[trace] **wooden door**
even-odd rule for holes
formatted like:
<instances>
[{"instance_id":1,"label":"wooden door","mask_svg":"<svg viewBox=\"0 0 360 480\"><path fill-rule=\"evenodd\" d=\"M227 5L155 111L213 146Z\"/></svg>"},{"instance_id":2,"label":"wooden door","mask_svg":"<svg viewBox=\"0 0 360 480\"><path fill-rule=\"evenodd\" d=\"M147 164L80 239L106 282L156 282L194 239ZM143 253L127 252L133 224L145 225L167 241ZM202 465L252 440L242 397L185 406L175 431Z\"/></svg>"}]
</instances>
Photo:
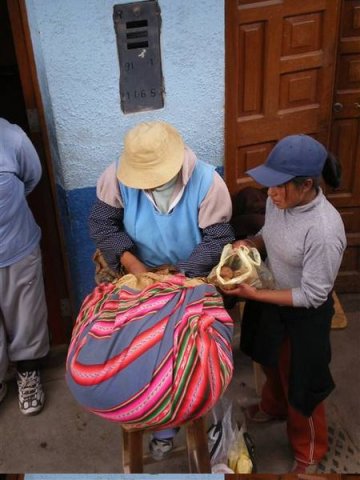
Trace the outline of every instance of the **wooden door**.
<instances>
[{"instance_id":1,"label":"wooden door","mask_svg":"<svg viewBox=\"0 0 360 480\"><path fill-rule=\"evenodd\" d=\"M326 145L329 141L331 122L331 101L333 89L336 54L336 42L340 0L225 0L226 33L226 83L225 106L225 180L232 194L253 182L243 172L262 163L277 140L289 134L305 133L313 136Z\"/></svg>"},{"instance_id":2,"label":"wooden door","mask_svg":"<svg viewBox=\"0 0 360 480\"><path fill-rule=\"evenodd\" d=\"M341 188L335 191L325 189L327 197L341 213L345 226L348 244L336 283L336 292L360 292L360 40L360 0L316 0L296 2L292 0L226 0L226 90L225 113L225 176L227 184L232 194L254 182L244 174L246 170L264 162L273 145L283 136L296 133L306 133L316 138L337 155L343 166L343 178Z\"/></svg>"},{"instance_id":3,"label":"wooden door","mask_svg":"<svg viewBox=\"0 0 360 480\"><path fill-rule=\"evenodd\" d=\"M333 103L333 121L330 148L338 157L343 167L343 178L340 190L335 192L327 191L328 197L341 213L345 226L347 234L348 247L345 253L342 267L337 280L337 291L360 292L360 0L343 0L341 13L336 78Z\"/></svg>"},{"instance_id":4,"label":"wooden door","mask_svg":"<svg viewBox=\"0 0 360 480\"><path fill-rule=\"evenodd\" d=\"M23 0L0 0L0 84L1 92L0 115L23 128L31 139L39 155L42 165L43 174L40 183L29 196L28 200L34 216L42 231L41 247L43 260L45 290L48 309L48 321L52 345L67 343L70 336L72 324L72 315L69 298L69 290L57 210L55 206L55 185L46 134L46 130L31 43L27 22L26 11Z\"/></svg>"}]
</instances>

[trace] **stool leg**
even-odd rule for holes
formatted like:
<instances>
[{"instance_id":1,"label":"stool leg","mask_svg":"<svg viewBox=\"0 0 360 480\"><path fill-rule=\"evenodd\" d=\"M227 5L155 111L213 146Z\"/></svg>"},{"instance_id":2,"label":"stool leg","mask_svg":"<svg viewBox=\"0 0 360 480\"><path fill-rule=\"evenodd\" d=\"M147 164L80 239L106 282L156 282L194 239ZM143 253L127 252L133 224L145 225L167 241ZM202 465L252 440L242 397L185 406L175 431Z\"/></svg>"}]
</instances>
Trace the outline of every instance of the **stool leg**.
<instances>
[{"instance_id":1,"label":"stool leg","mask_svg":"<svg viewBox=\"0 0 360 480\"><path fill-rule=\"evenodd\" d=\"M208 448L208 441L205 426L204 418L202 417L193 421L186 425L187 448L188 454L189 468L191 473L211 473L210 458Z\"/></svg>"},{"instance_id":2,"label":"stool leg","mask_svg":"<svg viewBox=\"0 0 360 480\"><path fill-rule=\"evenodd\" d=\"M122 453L123 461L123 467L124 473L143 473L143 430L134 431L130 431L123 430L123 449Z\"/></svg>"},{"instance_id":3,"label":"stool leg","mask_svg":"<svg viewBox=\"0 0 360 480\"><path fill-rule=\"evenodd\" d=\"M254 377L255 389L258 396L261 396L263 385L264 387L265 379L265 375L260 364L256 362L253 362Z\"/></svg>"},{"instance_id":4,"label":"stool leg","mask_svg":"<svg viewBox=\"0 0 360 480\"><path fill-rule=\"evenodd\" d=\"M122 459L123 469L126 474L130 473L130 465L129 444L129 433L125 430L122 429Z\"/></svg>"}]
</instances>

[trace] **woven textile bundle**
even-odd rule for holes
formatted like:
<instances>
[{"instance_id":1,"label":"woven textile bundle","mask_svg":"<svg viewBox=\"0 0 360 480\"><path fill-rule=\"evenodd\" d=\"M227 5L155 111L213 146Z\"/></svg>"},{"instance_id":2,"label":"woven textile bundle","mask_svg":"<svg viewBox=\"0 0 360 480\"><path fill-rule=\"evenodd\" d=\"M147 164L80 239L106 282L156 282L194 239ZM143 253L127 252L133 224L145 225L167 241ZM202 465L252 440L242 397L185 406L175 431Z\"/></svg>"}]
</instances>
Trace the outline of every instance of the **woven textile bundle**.
<instances>
[{"instance_id":1,"label":"woven textile bundle","mask_svg":"<svg viewBox=\"0 0 360 480\"><path fill-rule=\"evenodd\" d=\"M233 329L233 321L224 308L222 299L214 286L201 282L188 281L183 274L162 276L159 280L140 290L116 282L101 284L85 299L75 324L68 353L66 379L71 392L80 404L90 411L111 421L118 422L128 429L163 428L177 426L203 415L213 407L228 386L233 372L231 341Z\"/></svg>"}]
</instances>

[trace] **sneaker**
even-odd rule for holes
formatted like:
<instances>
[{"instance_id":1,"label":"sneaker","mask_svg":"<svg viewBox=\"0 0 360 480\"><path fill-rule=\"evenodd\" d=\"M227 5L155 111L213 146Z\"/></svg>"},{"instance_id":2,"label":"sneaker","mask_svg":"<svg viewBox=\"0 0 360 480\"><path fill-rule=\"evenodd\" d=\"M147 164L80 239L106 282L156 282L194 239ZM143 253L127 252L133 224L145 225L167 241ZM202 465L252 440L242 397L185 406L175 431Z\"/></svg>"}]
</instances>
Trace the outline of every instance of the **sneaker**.
<instances>
[{"instance_id":1,"label":"sneaker","mask_svg":"<svg viewBox=\"0 0 360 480\"><path fill-rule=\"evenodd\" d=\"M25 415L34 415L40 412L43 407L44 403L44 393L40 381L40 377L39 370L31 370L33 371L19 372L17 374L17 379L19 402L19 407L21 412Z\"/></svg>"},{"instance_id":2,"label":"sneaker","mask_svg":"<svg viewBox=\"0 0 360 480\"><path fill-rule=\"evenodd\" d=\"M7 387L6 383L0 383L0 403L3 400L6 395L7 391Z\"/></svg>"},{"instance_id":3,"label":"sneaker","mask_svg":"<svg viewBox=\"0 0 360 480\"><path fill-rule=\"evenodd\" d=\"M173 448L173 438L163 439L152 438L149 444L149 448L151 456L154 460L161 460L169 454Z\"/></svg>"},{"instance_id":4,"label":"sneaker","mask_svg":"<svg viewBox=\"0 0 360 480\"><path fill-rule=\"evenodd\" d=\"M213 423L207 431L208 441L208 447L210 459L217 458L220 451L223 446L223 428L222 421L218 421L215 425Z\"/></svg>"},{"instance_id":5,"label":"sneaker","mask_svg":"<svg viewBox=\"0 0 360 480\"><path fill-rule=\"evenodd\" d=\"M286 420L286 416L273 416L267 413L261 409L259 404L255 404L250 406L245 409L245 415L248 420L257 423L265 423L275 421L281 421Z\"/></svg>"},{"instance_id":6,"label":"sneaker","mask_svg":"<svg viewBox=\"0 0 360 480\"><path fill-rule=\"evenodd\" d=\"M291 473L302 474L312 474L317 472L318 463L310 464L304 463L297 460L295 460L291 470Z\"/></svg>"}]
</instances>

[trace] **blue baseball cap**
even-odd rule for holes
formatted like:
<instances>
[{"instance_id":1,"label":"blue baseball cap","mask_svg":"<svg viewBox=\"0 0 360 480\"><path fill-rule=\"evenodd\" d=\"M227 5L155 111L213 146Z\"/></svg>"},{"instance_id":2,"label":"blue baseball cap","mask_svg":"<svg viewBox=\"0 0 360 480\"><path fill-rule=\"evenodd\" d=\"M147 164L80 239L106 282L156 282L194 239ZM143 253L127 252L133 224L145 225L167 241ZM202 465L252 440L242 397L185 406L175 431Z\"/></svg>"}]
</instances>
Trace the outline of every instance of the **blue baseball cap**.
<instances>
[{"instance_id":1,"label":"blue baseball cap","mask_svg":"<svg viewBox=\"0 0 360 480\"><path fill-rule=\"evenodd\" d=\"M325 147L316 140L307 135L300 134L298 135L292 135L285 137L277 143L270 153L265 163L245 172L250 176L258 183L267 187L271 187L283 184L298 176L307 177L317 177L321 176L322 172L328 153Z\"/></svg>"}]
</instances>

